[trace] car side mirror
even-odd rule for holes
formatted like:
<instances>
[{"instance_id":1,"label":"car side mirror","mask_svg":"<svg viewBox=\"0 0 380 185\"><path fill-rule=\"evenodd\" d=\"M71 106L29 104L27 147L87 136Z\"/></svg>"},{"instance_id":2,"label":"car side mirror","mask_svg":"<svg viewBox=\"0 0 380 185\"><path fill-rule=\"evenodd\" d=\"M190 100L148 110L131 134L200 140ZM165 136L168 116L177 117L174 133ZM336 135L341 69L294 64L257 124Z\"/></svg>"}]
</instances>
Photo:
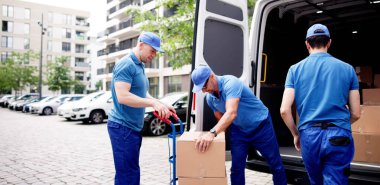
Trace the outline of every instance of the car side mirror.
<instances>
[{"instance_id":1,"label":"car side mirror","mask_svg":"<svg viewBox=\"0 0 380 185\"><path fill-rule=\"evenodd\" d=\"M178 101L175 106L178 108L182 108L184 104L185 106L186 102L184 101Z\"/></svg>"}]
</instances>

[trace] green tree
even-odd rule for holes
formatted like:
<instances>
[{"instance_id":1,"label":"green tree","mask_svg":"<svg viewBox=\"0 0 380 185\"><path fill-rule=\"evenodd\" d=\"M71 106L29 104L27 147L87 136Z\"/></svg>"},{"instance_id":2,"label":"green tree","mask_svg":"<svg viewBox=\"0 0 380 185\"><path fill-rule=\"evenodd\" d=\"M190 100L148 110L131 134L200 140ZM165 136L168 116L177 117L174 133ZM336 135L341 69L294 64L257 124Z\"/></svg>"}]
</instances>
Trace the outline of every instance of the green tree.
<instances>
[{"instance_id":1,"label":"green tree","mask_svg":"<svg viewBox=\"0 0 380 185\"><path fill-rule=\"evenodd\" d=\"M141 22L142 22L141 30L156 32L161 38L163 42L162 46L165 51L165 55L167 55L169 60L169 64L174 68L178 68L186 64L190 64L192 55L193 31L194 20L195 0L157 0L157 8L163 6L167 10L175 11L173 15L161 17L154 14L150 11L142 11L136 7L132 7L127 10L126 14L132 17L135 24Z\"/></svg>"},{"instance_id":2,"label":"green tree","mask_svg":"<svg viewBox=\"0 0 380 185\"><path fill-rule=\"evenodd\" d=\"M35 66L30 66L29 64L31 60L38 59L38 55L31 51L23 53L12 52L12 56L5 61L0 64L0 91L8 91L14 90L16 94L23 90L28 86L36 86L38 82L37 69Z\"/></svg>"},{"instance_id":3,"label":"green tree","mask_svg":"<svg viewBox=\"0 0 380 185\"><path fill-rule=\"evenodd\" d=\"M76 94L81 94L86 90L86 86L84 84L77 80L75 80L75 84L73 89Z\"/></svg>"},{"instance_id":4,"label":"green tree","mask_svg":"<svg viewBox=\"0 0 380 185\"><path fill-rule=\"evenodd\" d=\"M67 91L71 89L71 87L75 85L76 83L70 75L70 68L64 65L68 61L68 57L64 56L60 56L62 57L56 57L54 62L49 63L47 67L48 67L47 72L47 79L46 84L48 85L48 89L55 92L61 90Z\"/></svg>"},{"instance_id":5,"label":"green tree","mask_svg":"<svg viewBox=\"0 0 380 185\"><path fill-rule=\"evenodd\" d=\"M160 17L150 11L143 12L139 7L131 7L126 10L126 14L132 17L135 24L142 22L141 30L156 32L162 38L163 42L162 46L165 51L165 55L168 57L169 63L174 68L178 68L184 65L191 63L192 55L192 49L194 29L195 0L157 0L157 8L163 6L167 10L164 14L168 12L174 11L174 15ZM256 0L247 0L247 7L249 14L249 26L252 19L252 15Z\"/></svg>"},{"instance_id":6,"label":"green tree","mask_svg":"<svg viewBox=\"0 0 380 185\"><path fill-rule=\"evenodd\" d=\"M95 85L96 89L97 90L101 90L102 88L103 83L102 82L100 79Z\"/></svg>"}]
</instances>

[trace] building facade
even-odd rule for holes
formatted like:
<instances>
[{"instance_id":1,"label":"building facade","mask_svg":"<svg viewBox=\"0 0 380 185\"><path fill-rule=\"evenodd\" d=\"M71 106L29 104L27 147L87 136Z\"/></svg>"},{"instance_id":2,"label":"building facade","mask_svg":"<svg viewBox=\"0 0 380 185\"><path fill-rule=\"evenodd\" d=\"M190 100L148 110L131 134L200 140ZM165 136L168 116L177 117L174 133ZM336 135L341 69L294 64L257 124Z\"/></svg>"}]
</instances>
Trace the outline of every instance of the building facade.
<instances>
[{"instance_id":1,"label":"building facade","mask_svg":"<svg viewBox=\"0 0 380 185\"><path fill-rule=\"evenodd\" d=\"M92 63L92 67L96 67L95 74L93 74L93 83L102 83L102 90L109 90L111 82L113 68L120 59L130 52L131 49L136 45L138 37L141 31L140 28L141 23L134 23L130 16L125 13L128 8L132 6L137 6L144 11L149 11L158 16L168 16L173 15L169 12L172 10L167 10L163 7L157 7L155 0L107 0L107 4L106 8L107 14L107 18L106 29L102 32L98 34L97 41L101 47L97 52L97 58L92 62L96 62L96 64ZM145 65L145 69L150 85L149 93L154 97L158 98L172 92L189 91L191 65L186 65L179 69L174 70L168 63L167 56L161 54L161 57L156 57L152 62Z\"/></svg>"},{"instance_id":2,"label":"building facade","mask_svg":"<svg viewBox=\"0 0 380 185\"><path fill-rule=\"evenodd\" d=\"M90 44L90 39L87 35L89 28L89 24L87 21L90 15L88 12L33 3L16 0L0 0L1 5L0 14L2 25L2 29L0 33L1 41L0 53L2 62L8 57L10 57L12 52L22 53L31 50L39 54L42 48L42 69L43 79L46 79L47 64L54 61L56 57L63 56L67 56L69 60L65 64L71 68L71 76L76 79L89 88L90 72L89 59L90 61L90 53L87 46ZM45 83L42 87L42 95L54 94L49 90ZM39 70L39 58L35 61L29 61L26 65L36 66ZM37 87L30 87L22 92L38 92ZM84 93L71 90L59 93L61 94L72 93Z\"/></svg>"}]
</instances>

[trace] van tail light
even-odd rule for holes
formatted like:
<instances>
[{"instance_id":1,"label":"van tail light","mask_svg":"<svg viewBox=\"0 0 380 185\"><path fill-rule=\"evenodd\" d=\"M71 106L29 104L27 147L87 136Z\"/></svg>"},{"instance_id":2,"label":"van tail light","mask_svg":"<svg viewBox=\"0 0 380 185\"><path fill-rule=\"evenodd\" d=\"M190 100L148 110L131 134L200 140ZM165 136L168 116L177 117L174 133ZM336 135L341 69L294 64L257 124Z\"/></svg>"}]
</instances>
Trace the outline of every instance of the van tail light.
<instances>
[{"instance_id":1,"label":"van tail light","mask_svg":"<svg viewBox=\"0 0 380 185\"><path fill-rule=\"evenodd\" d=\"M195 111L196 103L196 93L193 93L193 97L192 106L192 110Z\"/></svg>"}]
</instances>

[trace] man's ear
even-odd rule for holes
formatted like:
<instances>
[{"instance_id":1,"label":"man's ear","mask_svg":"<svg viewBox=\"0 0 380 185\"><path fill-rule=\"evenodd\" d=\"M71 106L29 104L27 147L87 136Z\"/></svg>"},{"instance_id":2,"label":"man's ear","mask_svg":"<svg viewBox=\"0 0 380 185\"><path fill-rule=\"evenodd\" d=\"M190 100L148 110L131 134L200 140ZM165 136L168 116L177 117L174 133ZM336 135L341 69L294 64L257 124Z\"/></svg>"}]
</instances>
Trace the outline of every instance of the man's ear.
<instances>
[{"instance_id":1,"label":"man's ear","mask_svg":"<svg viewBox=\"0 0 380 185\"><path fill-rule=\"evenodd\" d=\"M305 43L307 50L310 50L311 48L310 44L306 41L305 42Z\"/></svg>"},{"instance_id":2,"label":"man's ear","mask_svg":"<svg viewBox=\"0 0 380 185\"><path fill-rule=\"evenodd\" d=\"M327 47L328 50L331 45L332 41L330 38L329 42L328 42L326 47Z\"/></svg>"}]
</instances>

